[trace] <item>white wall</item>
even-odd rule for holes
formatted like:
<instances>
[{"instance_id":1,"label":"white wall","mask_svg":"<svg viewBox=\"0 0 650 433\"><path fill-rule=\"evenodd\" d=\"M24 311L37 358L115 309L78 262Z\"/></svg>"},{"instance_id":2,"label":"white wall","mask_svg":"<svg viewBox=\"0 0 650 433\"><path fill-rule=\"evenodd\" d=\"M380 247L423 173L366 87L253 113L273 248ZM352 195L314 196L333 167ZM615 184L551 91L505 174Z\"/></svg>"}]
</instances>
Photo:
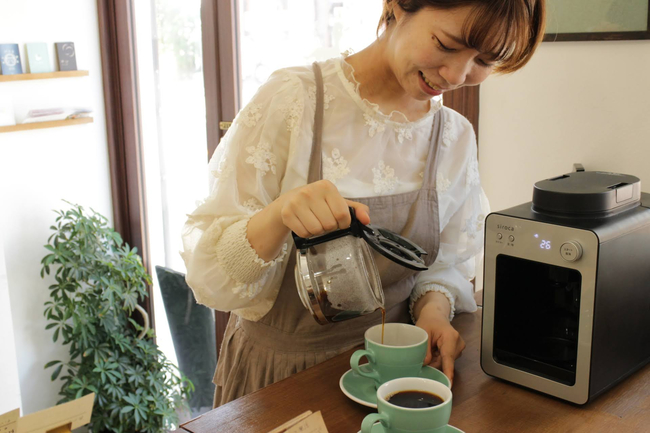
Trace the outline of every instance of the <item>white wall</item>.
<instances>
[{"instance_id":1,"label":"white wall","mask_svg":"<svg viewBox=\"0 0 650 433\"><path fill-rule=\"evenodd\" d=\"M537 181L572 171L572 163L581 162L587 170L603 170L635 175L641 179L643 191L650 193L650 41L599 41L595 42L565 42L543 43L530 63L522 70L511 75L491 77L481 85L480 101L479 144L481 177L493 210L498 210L532 200L533 185Z\"/></svg>"},{"instance_id":2,"label":"white wall","mask_svg":"<svg viewBox=\"0 0 650 433\"><path fill-rule=\"evenodd\" d=\"M2 230L2 226L0 226L0 348L3 352L0 356L0 394L0 415L17 408L21 408L21 400L18 371L16 356L16 348L14 340L12 318L10 304L9 291L5 261Z\"/></svg>"},{"instance_id":3,"label":"white wall","mask_svg":"<svg viewBox=\"0 0 650 433\"><path fill-rule=\"evenodd\" d=\"M59 384L50 382L51 370L44 370L43 365L50 360L66 358L68 349L52 342L52 332L44 330L46 322L42 315L44 302L48 301L48 287L54 279L40 279L40 260L47 253L43 247L51 233L49 229L56 217L52 210L67 207L61 198L91 208L111 218L112 213L98 26L96 0L0 0L0 43L19 43L24 60L24 44L30 42L45 42L51 47L50 60L55 61L53 42L75 42L78 69L90 70L90 77L0 83L0 99L12 98L17 118L22 119L29 109L57 106L90 106L94 111L94 124L0 134L0 207L3 217L5 258L23 413L27 414L54 405L58 399ZM7 335L5 322L0 335ZM0 374L12 374L3 370Z\"/></svg>"}]
</instances>

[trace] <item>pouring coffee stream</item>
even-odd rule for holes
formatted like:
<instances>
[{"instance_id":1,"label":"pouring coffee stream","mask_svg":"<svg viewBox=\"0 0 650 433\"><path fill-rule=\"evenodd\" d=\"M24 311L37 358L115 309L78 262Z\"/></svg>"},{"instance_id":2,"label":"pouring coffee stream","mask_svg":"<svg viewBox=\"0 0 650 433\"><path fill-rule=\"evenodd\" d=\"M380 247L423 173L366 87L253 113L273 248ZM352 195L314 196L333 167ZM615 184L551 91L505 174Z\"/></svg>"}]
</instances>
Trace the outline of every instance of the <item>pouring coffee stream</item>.
<instances>
[{"instance_id":1,"label":"pouring coffee stream","mask_svg":"<svg viewBox=\"0 0 650 433\"><path fill-rule=\"evenodd\" d=\"M384 296L379 275L369 246L390 260L405 267L418 271L427 270L422 257L428 253L411 241L389 230L369 224L365 226L357 220L354 209L350 207L351 227L311 238L303 238L291 233L297 248L295 274L297 288L301 301L318 323L325 324L350 319L372 313L378 309L382 309L382 324L385 320Z\"/></svg>"}]
</instances>

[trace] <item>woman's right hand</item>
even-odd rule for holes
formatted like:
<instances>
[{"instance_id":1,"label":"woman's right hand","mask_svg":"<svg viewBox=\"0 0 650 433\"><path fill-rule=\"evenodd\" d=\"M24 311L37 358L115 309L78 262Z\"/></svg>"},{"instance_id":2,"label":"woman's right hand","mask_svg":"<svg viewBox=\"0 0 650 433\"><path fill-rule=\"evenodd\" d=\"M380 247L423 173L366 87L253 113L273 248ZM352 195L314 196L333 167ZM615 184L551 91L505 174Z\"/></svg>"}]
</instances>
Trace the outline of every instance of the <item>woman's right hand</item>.
<instances>
[{"instance_id":1,"label":"woman's right hand","mask_svg":"<svg viewBox=\"0 0 650 433\"><path fill-rule=\"evenodd\" d=\"M363 224L368 224L370 220L368 207L363 204L344 199L334 184L327 180L322 180L291 190L283 194L251 218L247 227L247 238L251 246L262 260L269 261L277 257L286 241L291 230L301 237L307 238L335 230L349 227L351 223L349 207L354 207L357 219Z\"/></svg>"},{"instance_id":2,"label":"woman's right hand","mask_svg":"<svg viewBox=\"0 0 650 433\"><path fill-rule=\"evenodd\" d=\"M319 235L336 230L348 228L351 223L349 207L354 207L357 219L363 224L370 224L369 210L366 205L343 198L334 184L328 180L322 180L297 188L286 193L277 199L282 223L289 229L301 237L306 238Z\"/></svg>"}]
</instances>

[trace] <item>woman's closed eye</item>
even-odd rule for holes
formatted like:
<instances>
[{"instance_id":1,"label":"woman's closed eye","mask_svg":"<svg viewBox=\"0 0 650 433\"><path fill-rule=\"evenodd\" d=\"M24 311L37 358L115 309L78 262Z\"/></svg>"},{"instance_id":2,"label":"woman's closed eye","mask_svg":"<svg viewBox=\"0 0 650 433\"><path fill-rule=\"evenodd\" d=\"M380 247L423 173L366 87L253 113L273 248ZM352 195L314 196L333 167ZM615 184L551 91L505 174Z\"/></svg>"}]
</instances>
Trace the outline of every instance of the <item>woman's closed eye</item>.
<instances>
[{"instance_id":1,"label":"woman's closed eye","mask_svg":"<svg viewBox=\"0 0 650 433\"><path fill-rule=\"evenodd\" d=\"M452 48L445 45L440 41L440 39L435 36L431 37L435 40L438 47L441 51L451 53L458 52L459 50L460 49L454 48ZM494 66L494 63L483 59L477 58L476 61L481 67L490 68Z\"/></svg>"},{"instance_id":2,"label":"woman's closed eye","mask_svg":"<svg viewBox=\"0 0 650 433\"><path fill-rule=\"evenodd\" d=\"M476 60L479 65L486 68L490 68L494 66L494 63L481 59L477 58Z\"/></svg>"},{"instance_id":3,"label":"woman's closed eye","mask_svg":"<svg viewBox=\"0 0 650 433\"><path fill-rule=\"evenodd\" d=\"M443 44L440 40L440 39L435 36L433 36L433 38L436 42L438 46L438 48L445 52L456 52L459 50L457 49L448 47Z\"/></svg>"}]
</instances>

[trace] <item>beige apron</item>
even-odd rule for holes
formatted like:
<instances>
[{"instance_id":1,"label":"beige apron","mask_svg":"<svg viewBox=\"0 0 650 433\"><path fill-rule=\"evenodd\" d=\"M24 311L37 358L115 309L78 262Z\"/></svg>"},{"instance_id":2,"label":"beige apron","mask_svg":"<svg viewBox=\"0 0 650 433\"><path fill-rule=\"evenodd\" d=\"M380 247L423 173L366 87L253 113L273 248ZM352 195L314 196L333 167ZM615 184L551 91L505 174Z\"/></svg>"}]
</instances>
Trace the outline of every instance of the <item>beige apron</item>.
<instances>
[{"instance_id":1,"label":"beige apron","mask_svg":"<svg viewBox=\"0 0 650 433\"><path fill-rule=\"evenodd\" d=\"M249 321L232 314L226 329L214 379L215 389L214 408L283 379L363 343L364 332L370 327L381 322L381 313L377 311L371 314L342 322L319 325L300 301L296 287L294 274L295 246L288 255L289 260L278 296L272 309L258 322ZM369 208L373 225L389 229L413 241L428 252L424 262L429 266L435 261L439 247L439 229L438 200L435 186L438 145L442 140L444 107L434 115L430 150L425 167L422 188L416 191L386 196L353 198L354 201L366 204ZM385 296L386 322L411 322L408 307L410 294L414 285L415 272L392 262L372 250L380 276ZM313 143L309 167L308 184L322 179L322 157L321 148L323 113L323 84L320 68L314 62L314 72L316 77L317 97Z\"/></svg>"}]
</instances>

